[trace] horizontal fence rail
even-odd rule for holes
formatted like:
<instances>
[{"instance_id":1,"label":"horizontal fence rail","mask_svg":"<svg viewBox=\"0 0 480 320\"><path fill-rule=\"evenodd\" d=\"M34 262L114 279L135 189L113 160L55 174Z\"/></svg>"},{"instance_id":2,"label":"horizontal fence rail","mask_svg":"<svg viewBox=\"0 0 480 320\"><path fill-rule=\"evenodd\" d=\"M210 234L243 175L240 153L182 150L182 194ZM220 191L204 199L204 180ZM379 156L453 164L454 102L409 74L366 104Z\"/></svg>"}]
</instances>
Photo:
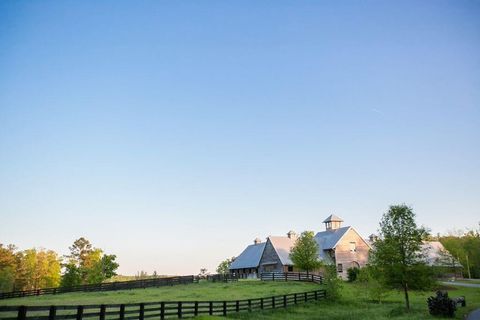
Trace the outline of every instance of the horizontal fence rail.
<instances>
[{"instance_id":1,"label":"horizontal fence rail","mask_svg":"<svg viewBox=\"0 0 480 320\"><path fill-rule=\"evenodd\" d=\"M0 306L0 319L9 320L53 320L74 319L78 320L87 319L95 319L104 320L109 319L132 320L141 320L153 318L158 319L172 319L192 317L200 315L212 315L225 316L229 314L240 312L247 312L279 308L285 308L289 306L325 298L326 294L324 289L305 292L250 299L217 301L179 301L157 302L124 304L96 305L62 306Z\"/></svg>"},{"instance_id":2,"label":"horizontal fence rail","mask_svg":"<svg viewBox=\"0 0 480 320\"><path fill-rule=\"evenodd\" d=\"M37 296L51 294L56 294L74 292L84 292L107 291L133 289L164 286L169 286L181 284L186 284L198 282L198 278L192 275L193 276L181 276L157 278L147 279L116 282L94 284L69 287L65 287L47 288L22 291L17 291L0 293L0 299L17 298L31 296Z\"/></svg>"},{"instance_id":3,"label":"horizontal fence rail","mask_svg":"<svg viewBox=\"0 0 480 320\"><path fill-rule=\"evenodd\" d=\"M323 284L323 277L317 274L298 273L292 272L283 273L279 272L273 272L271 273L261 273L261 277L260 277L262 281L294 281L313 282L319 284Z\"/></svg>"}]
</instances>

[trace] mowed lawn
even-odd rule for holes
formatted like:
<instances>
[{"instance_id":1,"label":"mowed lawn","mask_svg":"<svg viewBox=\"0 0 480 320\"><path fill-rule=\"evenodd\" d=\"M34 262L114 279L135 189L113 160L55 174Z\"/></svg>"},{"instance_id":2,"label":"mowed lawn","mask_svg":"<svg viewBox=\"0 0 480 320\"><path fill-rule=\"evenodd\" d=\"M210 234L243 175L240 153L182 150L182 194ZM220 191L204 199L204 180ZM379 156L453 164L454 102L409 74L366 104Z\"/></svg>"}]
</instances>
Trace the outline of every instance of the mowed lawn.
<instances>
[{"instance_id":1,"label":"mowed lawn","mask_svg":"<svg viewBox=\"0 0 480 320\"><path fill-rule=\"evenodd\" d=\"M172 301L217 301L256 298L300 292L317 290L320 286L312 283L296 282L269 282L250 280L225 283L214 283L203 281L199 283L153 288L126 290L98 292L65 293L63 294L0 300L0 305L28 305L32 306L45 305L76 305L99 304L109 304Z\"/></svg>"}]
</instances>

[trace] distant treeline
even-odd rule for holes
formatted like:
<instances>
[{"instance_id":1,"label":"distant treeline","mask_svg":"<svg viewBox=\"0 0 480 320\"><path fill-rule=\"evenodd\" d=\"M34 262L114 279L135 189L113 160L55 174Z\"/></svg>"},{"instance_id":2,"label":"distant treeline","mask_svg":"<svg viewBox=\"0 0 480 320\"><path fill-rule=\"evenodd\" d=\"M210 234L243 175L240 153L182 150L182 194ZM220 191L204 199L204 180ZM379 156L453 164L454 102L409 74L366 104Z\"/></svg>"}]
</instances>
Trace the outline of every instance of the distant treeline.
<instances>
[{"instance_id":1,"label":"distant treeline","mask_svg":"<svg viewBox=\"0 0 480 320\"><path fill-rule=\"evenodd\" d=\"M21 251L17 249L14 245L6 245L0 244L0 292L6 292L22 290L28 290L61 286L68 287L85 284L91 284L100 283L116 275L116 271L119 265L115 262L117 256L113 255L104 254L102 249L94 248L88 240L82 237L74 242L69 248L70 254L62 257L52 250L38 249L29 249Z\"/></svg>"},{"instance_id":2,"label":"distant treeline","mask_svg":"<svg viewBox=\"0 0 480 320\"><path fill-rule=\"evenodd\" d=\"M480 229L476 230L460 231L444 236L439 236L439 240L448 251L456 258L457 258L464 268L463 273L464 277L480 278Z\"/></svg>"}]
</instances>

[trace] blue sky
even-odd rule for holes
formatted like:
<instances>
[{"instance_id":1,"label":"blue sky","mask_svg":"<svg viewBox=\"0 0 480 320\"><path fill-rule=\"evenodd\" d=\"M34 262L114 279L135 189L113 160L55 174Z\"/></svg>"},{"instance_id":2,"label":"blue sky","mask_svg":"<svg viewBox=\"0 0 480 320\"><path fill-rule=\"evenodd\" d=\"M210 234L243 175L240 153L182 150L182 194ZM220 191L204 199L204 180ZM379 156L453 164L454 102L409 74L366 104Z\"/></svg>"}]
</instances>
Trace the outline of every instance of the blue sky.
<instances>
[{"instance_id":1,"label":"blue sky","mask_svg":"<svg viewBox=\"0 0 480 320\"><path fill-rule=\"evenodd\" d=\"M282 235L289 230L323 230L322 219L334 212L365 236L377 230L379 220L390 204L407 203L415 209L419 223L427 225L435 233L465 227L476 228L480 219L480 3L476 1L421 1L396 3L384 1L283 1L205 2L113 1L1 1L0 10L0 243L15 243L21 248L40 246L64 253L74 240L83 235L99 247L118 255L121 273L132 274L139 270L164 274L197 273L202 266L212 271L221 260L237 254L257 236Z\"/></svg>"}]
</instances>

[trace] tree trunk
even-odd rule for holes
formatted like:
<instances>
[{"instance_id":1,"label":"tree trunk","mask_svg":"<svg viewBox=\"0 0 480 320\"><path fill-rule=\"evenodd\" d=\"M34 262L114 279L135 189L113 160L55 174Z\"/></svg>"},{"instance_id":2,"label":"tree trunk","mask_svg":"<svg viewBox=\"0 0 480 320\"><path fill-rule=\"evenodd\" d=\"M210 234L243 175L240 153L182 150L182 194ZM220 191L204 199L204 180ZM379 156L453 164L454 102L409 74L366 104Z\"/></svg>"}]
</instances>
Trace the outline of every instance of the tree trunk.
<instances>
[{"instance_id":1,"label":"tree trunk","mask_svg":"<svg viewBox=\"0 0 480 320\"><path fill-rule=\"evenodd\" d=\"M408 284L405 282L403 286L404 288L405 299L407 311L408 310L410 309L409 297L408 292Z\"/></svg>"}]
</instances>

